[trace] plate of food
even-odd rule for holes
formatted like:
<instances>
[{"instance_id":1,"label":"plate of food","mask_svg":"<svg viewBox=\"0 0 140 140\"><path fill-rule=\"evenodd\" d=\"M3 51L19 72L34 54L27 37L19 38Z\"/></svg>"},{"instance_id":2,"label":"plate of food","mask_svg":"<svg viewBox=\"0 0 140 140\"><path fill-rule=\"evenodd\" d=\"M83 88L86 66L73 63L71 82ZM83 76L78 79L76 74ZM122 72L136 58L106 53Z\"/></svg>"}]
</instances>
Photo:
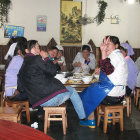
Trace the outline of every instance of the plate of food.
<instances>
[{"instance_id":1,"label":"plate of food","mask_svg":"<svg viewBox=\"0 0 140 140\"><path fill-rule=\"evenodd\" d=\"M81 81L83 79L81 78L76 78L72 76L73 77L68 77L69 80L73 80L74 82L77 81Z\"/></svg>"}]
</instances>

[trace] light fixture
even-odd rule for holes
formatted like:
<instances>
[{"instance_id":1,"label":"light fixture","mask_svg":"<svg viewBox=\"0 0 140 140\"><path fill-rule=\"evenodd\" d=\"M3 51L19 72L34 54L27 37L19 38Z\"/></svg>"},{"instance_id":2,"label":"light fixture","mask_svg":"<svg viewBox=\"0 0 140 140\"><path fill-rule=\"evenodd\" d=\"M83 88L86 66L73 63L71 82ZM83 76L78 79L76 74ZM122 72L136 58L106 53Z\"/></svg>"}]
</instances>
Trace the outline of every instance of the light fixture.
<instances>
[{"instance_id":1,"label":"light fixture","mask_svg":"<svg viewBox=\"0 0 140 140\"><path fill-rule=\"evenodd\" d=\"M82 16L79 20L80 23L84 25L91 24L89 23L94 23L96 19L92 17L88 17L87 12L87 0L85 0L85 13L83 18Z\"/></svg>"},{"instance_id":2,"label":"light fixture","mask_svg":"<svg viewBox=\"0 0 140 140\"><path fill-rule=\"evenodd\" d=\"M140 3L140 0L123 0L124 3L131 4L136 4Z\"/></svg>"},{"instance_id":3,"label":"light fixture","mask_svg":"<svg viewBox=\"0 0 140 140\"><path fill-rule=\"evenodd\" d=\"M80 24L85 25L93 23L96 21L98 25L102 23L104 20L105 14L105 10L107 6L107 3L103 0L98 0L98 6L100 10L98 13L98 15L94 17L88 17L87 12L87 0L85 0L85 12L84 17L80 17L78 21L80 22L78 23L82 23Z\"/></svg>"}]
</instances>

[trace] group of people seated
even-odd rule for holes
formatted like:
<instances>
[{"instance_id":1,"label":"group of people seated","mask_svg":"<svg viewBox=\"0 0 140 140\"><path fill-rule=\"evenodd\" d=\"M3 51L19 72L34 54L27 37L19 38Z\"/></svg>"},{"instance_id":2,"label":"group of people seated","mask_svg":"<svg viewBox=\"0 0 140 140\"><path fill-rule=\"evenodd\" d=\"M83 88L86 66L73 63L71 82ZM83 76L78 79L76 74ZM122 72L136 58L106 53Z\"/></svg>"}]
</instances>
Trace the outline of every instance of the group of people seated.
<instances>
[{"instance_id":1,"label":"group of people seated","mask_svg":"<svg viewBox=\"0 0 140 140\"><path fill-rule=\"evenodd\" d=\"M70 99L78 116L80 120L80 125L85 126L92 128L96 127L94 112L99 104L112 105L116 104L121 103L126 93L130 95L135 86L136 80L139 81L136 86L140 86L140 71L138 75L138 71L140 70L140 58L136 61L136 65L128 54L129 50L125 44L120 45L119 37L114 36L105 36L100 46L101 53L100 68L95 68L96 61L92 49L89 45L83 45L81 50L82 51L78 53L73 61L74 72L79 72L88 73L92 70L94 70L96 74L100 74L99 81L92 84L81 93L79 95L74 88L70 87L65 87L55 76L58 70L63 70L66 68L66 64L65 59L63 55L64 50L62 46L59 45L48 48L47 51L41 49L37 40L31 40L27 41L27 39L23 37L18 38L10 45L9 50L5 58L7 61L7 66L5 76L5 96L9 99L14 101L27 100L28 98L30 105L31 103L32 108L37 108L51 106L58 106Z\"/></svg>"}]
</instances>

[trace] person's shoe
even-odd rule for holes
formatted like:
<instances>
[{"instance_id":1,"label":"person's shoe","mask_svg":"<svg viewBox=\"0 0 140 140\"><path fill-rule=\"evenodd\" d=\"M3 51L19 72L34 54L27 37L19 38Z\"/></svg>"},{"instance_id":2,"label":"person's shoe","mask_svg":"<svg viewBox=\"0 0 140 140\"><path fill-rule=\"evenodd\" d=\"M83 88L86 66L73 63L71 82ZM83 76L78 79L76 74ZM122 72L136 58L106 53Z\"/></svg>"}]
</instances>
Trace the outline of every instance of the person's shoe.
<instances>
[{"instance_id":1,"label":"person's shoe","mask_svg":"<svg viewBox=\"0 0 140 140\"><path fill-rule=\"evenodd\" d=\"M108 123L112 123L112 119L108 119ZM103 115L102 117L101 115L101 121L105 120L104 119ZM110 117L113 115L111 113L107 115Z\"/></svg>"},{"instance_id":2,"label":"person's shoe","mask_svg":"<svg viewBox=\"0 0 140 140\"><path fill-rule=\"evenodd\" d=\"M95 120L80 120L80 124L81 126L85 126L91 128L95 128L96 127Z\"/></svg>"}]
</instances>

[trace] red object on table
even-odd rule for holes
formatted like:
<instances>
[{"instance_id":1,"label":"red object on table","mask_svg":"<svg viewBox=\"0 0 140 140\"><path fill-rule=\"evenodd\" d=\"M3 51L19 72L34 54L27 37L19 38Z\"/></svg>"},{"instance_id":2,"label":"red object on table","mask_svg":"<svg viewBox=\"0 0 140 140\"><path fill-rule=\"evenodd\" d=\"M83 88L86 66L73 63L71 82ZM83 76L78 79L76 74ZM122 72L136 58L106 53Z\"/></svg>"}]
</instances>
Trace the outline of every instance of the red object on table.
<instances>
[{"instance_id":1,"label":"red object on table","mask_svg":"<svg viewBox=\"0 0 140 140\"><path fill-rule=\"evenodd\" d=\"M0 140L54 140L54 139L40 131L39 131L28 126L13 122L12 122L5 120L0 120Z\"/></svg>"}]
</instances>

